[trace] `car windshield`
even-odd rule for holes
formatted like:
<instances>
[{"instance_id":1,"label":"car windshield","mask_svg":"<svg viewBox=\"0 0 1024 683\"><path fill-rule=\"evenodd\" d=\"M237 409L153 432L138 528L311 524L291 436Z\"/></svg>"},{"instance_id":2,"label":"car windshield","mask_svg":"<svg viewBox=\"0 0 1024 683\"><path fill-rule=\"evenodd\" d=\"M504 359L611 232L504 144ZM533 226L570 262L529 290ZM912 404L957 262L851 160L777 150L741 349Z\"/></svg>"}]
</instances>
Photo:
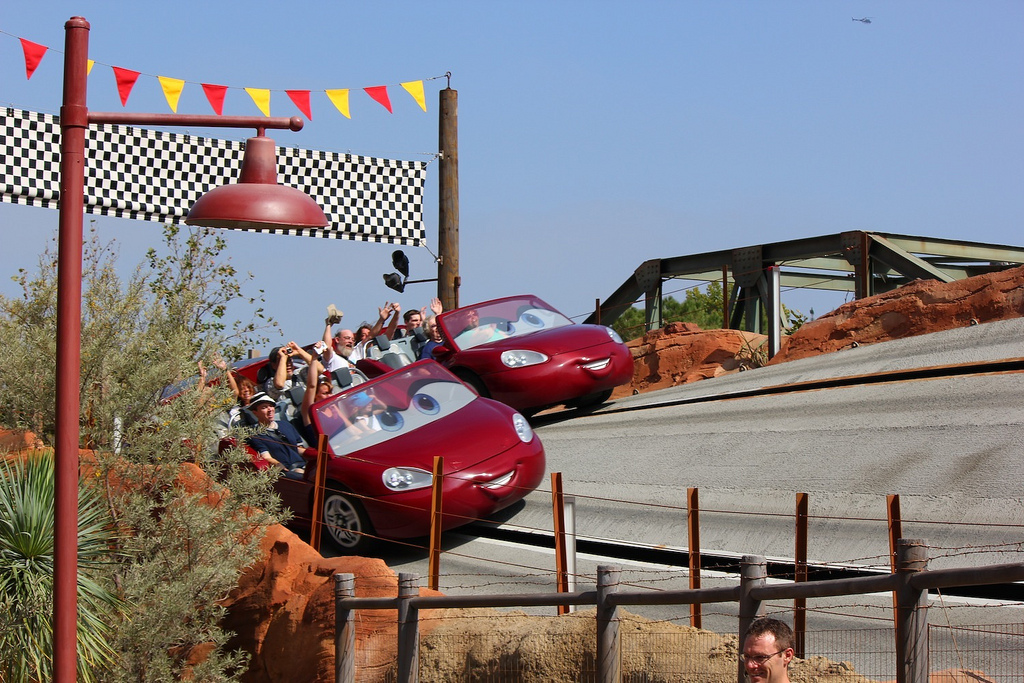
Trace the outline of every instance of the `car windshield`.
<instances>
[{"instance_id":1,"label":"car windshield","mask_svg":"<svg viewBox=\"0 0 1024 683\"><path fill-rule=\"evenodd\" d=\"M387 374L379 380L326 399L313 407L314 423L320 433L326 433L333 455L346 455L414 431L461 409L477 398L475 393L442 367L432 361L423 361Z\"/></svg>"},{"instance_id":2,"label":"car windshield","mask_svg":"<svg viewBox=\"0 0 1024 683\"><path fill-rule=\"evenodd\" d=\"M444 332L457 349L467 349L501 339L521 336L542 330L572 325L572 321L536 297L511 297L449 312L440 318Z\"/></svg>"}]
</instances>

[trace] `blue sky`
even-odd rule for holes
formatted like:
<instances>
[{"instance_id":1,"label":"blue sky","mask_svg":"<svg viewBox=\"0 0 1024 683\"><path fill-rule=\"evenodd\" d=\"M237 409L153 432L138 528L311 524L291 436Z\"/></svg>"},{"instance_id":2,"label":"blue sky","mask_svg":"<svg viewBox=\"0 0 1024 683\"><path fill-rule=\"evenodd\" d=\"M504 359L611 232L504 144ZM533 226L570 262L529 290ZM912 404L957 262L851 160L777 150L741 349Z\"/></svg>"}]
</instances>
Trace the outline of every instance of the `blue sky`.
<instances>
[{"instance_id":1,"label":"blue sky","mask_svg":"<svg viewBox=\"0 0 1024 683\"><path fill-rule=\"evenodd\" d=\"M725 2L304 2L65 2L0 2L0 104L52 113L59 111L65 20L79 14L91 21L90 55L98 61L152 74L230 86L224 113L255 116L260 112L240 88L300 89L353 88L351 121L314 93L312 119L300 133L272 132L277 144L429 162L437 148L437 100L445 79L426 81L426 114L396 84L452 72L451 86L459 92L461 302L534 292L571 316L584 316L646 260L859 229L1014 245L1024 245L1024 2L825 1ZM391 245L226 232L233 263L253 273L286 337L307 343L320 332L326 304L337 303L353 326L394 295L380 278L390 268ZM0 292L16 292L7 276L33 263L58 226L56 210L0 204ZM155 223L95 217L101 236L120 241L123 266L134 265L161 234ZM89 107L101 111L122 110L110 69L99 65L90 77ZM128 101L128 112L169 111L155 78L142 76ZM437 164L429 164L424 217L430 251L437 251ZM53 49L27 81L18 36ZM843 300L786 292L783 303L820 314ZM211 113L198 85L189 85L182 96L178 113ZM428 249L406 248L415 279L436 275ZM380 84L392 85L393 115L356 90ZM420 284L398 297L404 308L424 306L434 294L433 284ZM283 93L273 93L273 116L298 114ZM315 276L306 268L311 252L323 258ZM243 140L249 132L218 130L214 135Z\"/></svg>"}]
</instances>

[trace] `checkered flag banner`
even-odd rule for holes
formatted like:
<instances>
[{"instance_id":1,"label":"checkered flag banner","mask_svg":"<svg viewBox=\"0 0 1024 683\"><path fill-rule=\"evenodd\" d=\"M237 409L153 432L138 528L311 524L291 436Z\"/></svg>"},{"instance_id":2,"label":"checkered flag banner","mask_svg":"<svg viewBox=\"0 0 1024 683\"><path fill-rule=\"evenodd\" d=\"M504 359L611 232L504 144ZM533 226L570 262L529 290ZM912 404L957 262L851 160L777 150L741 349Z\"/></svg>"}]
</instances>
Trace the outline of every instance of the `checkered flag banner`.
<instances>
[{"instance_id":1,"label":"checkered flag banner","mask_svg":"<svg viewBox=\"0 0 1024 683\"><path fill-rule=\"evenodd\" d=\"M85 209L87 213L163 222L182 221L192 205L204 192L238 179L245 145L240 142L116 125L87 127L85 177ZM326 228L273 229L265 232L389 243L416 246L426 240L421 216L426 164L301 149L277 147L279 182L307 193L322 207L330 223ZM58 116L9 108L0 117L0 201L57 209L59 194L60 129Z\"/></svg>"}]
</instances>

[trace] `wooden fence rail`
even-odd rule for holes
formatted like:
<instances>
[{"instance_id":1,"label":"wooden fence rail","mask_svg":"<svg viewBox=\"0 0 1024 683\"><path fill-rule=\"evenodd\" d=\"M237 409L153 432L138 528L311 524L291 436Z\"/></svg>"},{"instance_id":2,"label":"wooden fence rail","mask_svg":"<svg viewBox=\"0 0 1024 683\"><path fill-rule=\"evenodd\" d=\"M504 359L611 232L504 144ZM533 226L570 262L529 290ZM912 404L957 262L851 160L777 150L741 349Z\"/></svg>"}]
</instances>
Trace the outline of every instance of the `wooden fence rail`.
<instances>
[{"instance_id":1,"label":"wooden fence rail","mask_svg":"<svg viewBox=\"0 0 1024 683\"><path fill-rule=\"evenodd\" d=\"M928 683L927 612L927 591L931 588L986 585L1024 580L1024 562L959 569L927 570L927 546L923 540L899 539L895 573L875 576L783 583L767 585L767 560L762 556L746 555L742 558L740 584L736 587L688 589L653 592L619 590L619 568L612 566L598 567L597 590L586 591L460 596L418 596L418 575L399 574L399 595L394 598L362 598L354 596L354 575L335 574L336 630L336 683L352 683L355 679L355 652L354 611L361 609L395 609L398 613L398 683L415 683L418 679L418 616L421 609L590 605L597 606L597 680L601 683L618 683L621 679L618 607L629 605L670 605L739 602L738 634L741 638L751 621L762 613L762 603L771 600L794 600L893 591L895 596L897 683ZM737 660L737 682L744 682L743 671Z\"/></svg>"}]
</instances>

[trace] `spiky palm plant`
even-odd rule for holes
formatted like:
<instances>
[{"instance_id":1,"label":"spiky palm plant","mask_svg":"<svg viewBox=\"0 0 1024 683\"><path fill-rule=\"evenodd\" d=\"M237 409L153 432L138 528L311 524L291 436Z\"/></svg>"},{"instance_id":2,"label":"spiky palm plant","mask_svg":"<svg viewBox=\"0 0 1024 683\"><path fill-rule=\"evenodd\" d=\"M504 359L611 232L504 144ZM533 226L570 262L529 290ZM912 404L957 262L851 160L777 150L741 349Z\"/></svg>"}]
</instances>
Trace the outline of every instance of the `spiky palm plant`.
<instances>
[{"instance_id":1,"label":"spiky palm plant","mask_svg":"<svg viewBox=\"0 0 1024 683\"><path fill-rule=\"evenodd\" d=\"M42 455L0 462L0 681L42 681L51 679L52 661L52 604L54 561L54 495L55 473L52 453L47 451ZM115 595L97 579L98 568L110 560L115 537L114 527L100 496L90 487L80 485L78 512L78 611L77 630L78 680L96 681L96 674L112 663L112 652L107 641L113 614L121 609L121 604Z\"/></svg>"}]
</instances>

